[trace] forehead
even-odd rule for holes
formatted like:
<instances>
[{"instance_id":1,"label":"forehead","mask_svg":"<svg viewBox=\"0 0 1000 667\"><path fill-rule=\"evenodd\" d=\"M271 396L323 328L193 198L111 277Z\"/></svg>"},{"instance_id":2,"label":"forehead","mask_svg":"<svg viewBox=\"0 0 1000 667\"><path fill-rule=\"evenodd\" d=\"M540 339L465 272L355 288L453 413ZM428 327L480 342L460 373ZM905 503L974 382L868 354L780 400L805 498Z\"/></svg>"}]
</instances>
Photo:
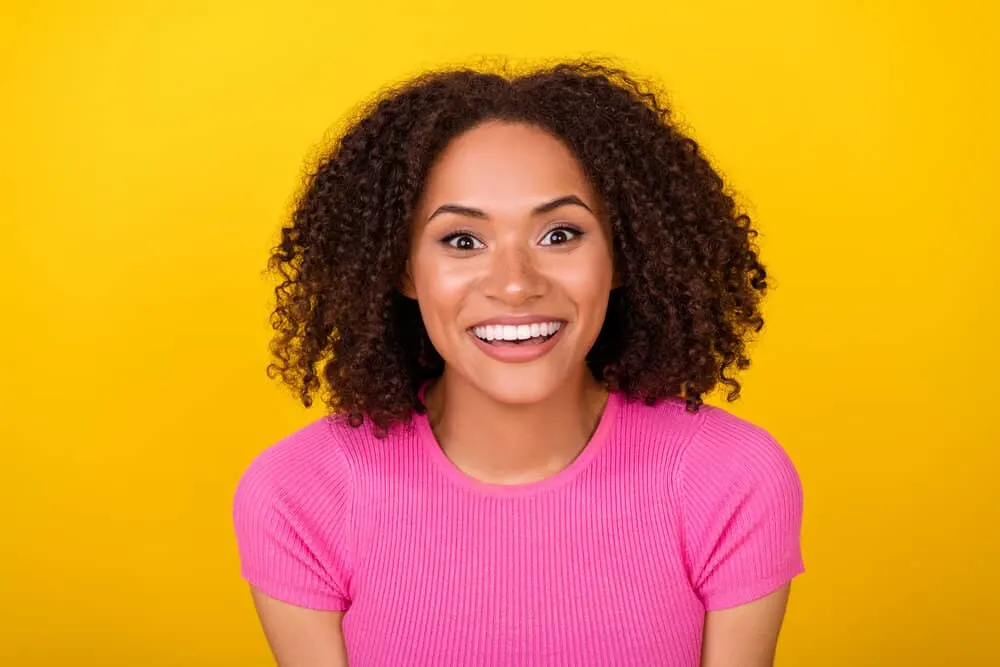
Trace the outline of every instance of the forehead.
<instances>
[{"instance_id":1,"label":"forehead","mask_svg":"<svg viewBox=\"0 0 1000 667\"><path fill-rule=\"evenodd\" d=\"M474 204L478 208L513 209L530 208L540 201L574 193L589 203L594 204L592 191L582 167L571 152L558 138L535 126L494 121L476 127L453 140L438 157L428 175L421 198L421 208L436 206L445 202Z\"/></svg>"}]
</instances>

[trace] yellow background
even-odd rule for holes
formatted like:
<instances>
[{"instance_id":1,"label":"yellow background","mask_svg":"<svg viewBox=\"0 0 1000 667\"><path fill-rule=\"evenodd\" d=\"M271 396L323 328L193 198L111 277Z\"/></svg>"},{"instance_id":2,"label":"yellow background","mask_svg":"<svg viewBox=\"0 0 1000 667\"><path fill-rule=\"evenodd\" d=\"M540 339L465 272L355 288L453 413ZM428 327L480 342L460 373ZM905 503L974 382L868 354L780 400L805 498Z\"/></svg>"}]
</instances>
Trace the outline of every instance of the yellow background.
<instances>
[{"instance_id":1,"label":"yellow background","mask_svg":"<svg viewBox=\"0 0 1000 667\"><path fill-rule=\"evenodd\" d=\"M768 325L735 412L769 427L797 461L808 494L804 543L809 571L795 584L778 665L1000 665L996 634L1000 618L1000 502L997 498L998 254L995 196L998 172L997 11L990 2L832 1L500 2L135 2L20 2L0 9L0 219L2 223L2 459L0 463L0 665L267 665L271 661L238 572L229 511L235 480L255 453L320 413L304 410L265 376L271 286L260 274L308 158L348 109L383 85L429 67L489 54L531 59L603 53L666 85L677 112L746 199L763 232L762 247L776 287L767 304Z\"/></svg>"}]
</instances>

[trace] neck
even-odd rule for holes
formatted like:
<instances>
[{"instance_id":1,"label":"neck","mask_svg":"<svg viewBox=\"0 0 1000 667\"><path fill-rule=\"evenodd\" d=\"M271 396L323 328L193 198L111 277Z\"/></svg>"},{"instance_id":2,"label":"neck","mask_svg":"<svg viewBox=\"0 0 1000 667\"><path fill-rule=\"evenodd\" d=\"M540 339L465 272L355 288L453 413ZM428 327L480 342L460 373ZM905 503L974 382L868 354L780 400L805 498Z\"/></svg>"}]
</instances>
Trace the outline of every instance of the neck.
<instances>
[{"instance_id":1,"label":"neck","mask_svg":"<svg viewBox=\"0 0 1000 667\"><path fill-rule=\"evenodd\" d=\"M427 392L425 397L430 425L442 449L455 466L468 475L481 481L498 484L521 484L541 480L568 466L586 446L600 419L608 394L584 368L578 380L566 383L565 388L539 403L514 405L497 402L447 371Z\"/></svg>"}]
</instances>

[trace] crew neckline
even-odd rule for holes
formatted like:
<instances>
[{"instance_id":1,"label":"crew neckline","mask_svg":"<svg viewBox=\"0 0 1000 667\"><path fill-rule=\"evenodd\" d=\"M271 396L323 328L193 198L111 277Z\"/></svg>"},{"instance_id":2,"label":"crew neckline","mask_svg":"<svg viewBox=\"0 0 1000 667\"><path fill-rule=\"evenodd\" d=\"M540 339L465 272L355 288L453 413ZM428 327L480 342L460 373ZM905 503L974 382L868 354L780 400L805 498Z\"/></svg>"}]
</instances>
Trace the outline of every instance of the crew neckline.
<instances>
[{"instance_id":1,"label":"crew neckline","mask_svg":"<svg viewBox=\"0 0 1000 667\"><path fill-rule=\"evenodd\" d=\"M415 415L417 435L422 447L445 477L456 486L481 495L497 497L520 497L538 494L563 486L577 477L592 463L609 438L619 411L621 399L618 392L610 391L607 397L596 427L582 450L567 466L543 479L519 484L502 484L482 481L470 476L459 468L445 454L430 425L428 411ZM422 403L428 382L419 389L419 397Z\"/></svg>"}]
</instances>

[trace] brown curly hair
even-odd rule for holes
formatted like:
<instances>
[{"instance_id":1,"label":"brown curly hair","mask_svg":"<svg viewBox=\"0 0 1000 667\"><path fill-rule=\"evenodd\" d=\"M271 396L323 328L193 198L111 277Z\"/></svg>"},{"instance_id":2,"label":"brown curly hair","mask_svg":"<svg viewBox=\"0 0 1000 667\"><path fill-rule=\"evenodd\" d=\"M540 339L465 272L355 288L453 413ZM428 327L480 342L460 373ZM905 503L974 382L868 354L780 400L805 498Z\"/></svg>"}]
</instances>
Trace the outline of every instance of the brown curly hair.
<instances>
[{"instance_id":1,"label":"brown curly hair","mask_svg":"<svg viewBox=\"0 0 1000 667\"><path fill-rule=\"evenodd\" d=\"M365 108L313 169L267 266L281 274L271 323L275 330L269 374L290 385L307 408L318 391L329 408L359 426L367 416L379 432L426 409L417 397L420 385L443 372L443 363L427 336L416 303L399 292L408 254L410 218L433 160L453 138L487 120L529 123L557 135L577 158L604 204L612 234L618 285L612 292L604 326L586 361L592 373L605 387L651 402L668 396L682 397L692 412L719 383L729 386L728 401L737 400L741 386L729 371L748 368L747 343L764 325L758 305L766 290L766 274L754 243L757 233L697 144L679 130L663 100L622 69L591 61L557 64L514 76L465 68L427 73L386 93Z\"/></svg>"}]
</instances>

